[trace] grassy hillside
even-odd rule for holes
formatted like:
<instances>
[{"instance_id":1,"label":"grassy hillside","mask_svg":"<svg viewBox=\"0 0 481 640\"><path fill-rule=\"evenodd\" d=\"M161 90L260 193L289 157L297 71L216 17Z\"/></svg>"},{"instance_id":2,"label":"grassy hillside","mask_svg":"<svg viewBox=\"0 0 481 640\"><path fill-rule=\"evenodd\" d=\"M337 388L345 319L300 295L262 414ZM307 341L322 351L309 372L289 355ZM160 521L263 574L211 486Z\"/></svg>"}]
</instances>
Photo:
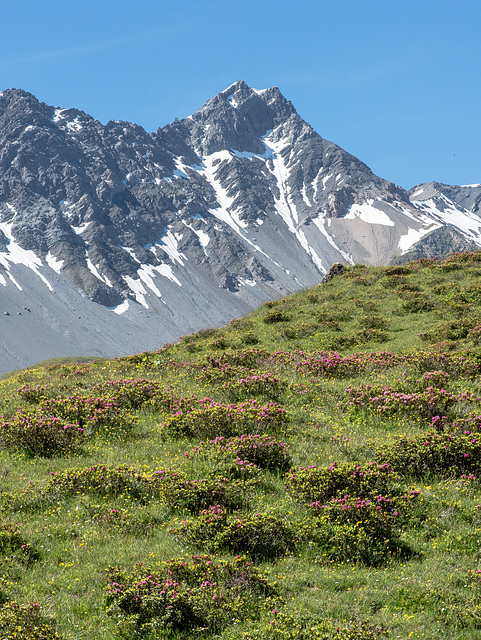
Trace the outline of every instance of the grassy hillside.
<instances>
[{"instance_id":1,"label":"grassy hillside","mask_svg":"<svg viewBox=\"0 0 481 640\"><path fill-rule=\"evenodd\" d=\"M53 363L15 373L0 381L0 624L0 638L102 640L117 638L321 639L366 640L373 638L481 639L481 381L481 252L400 266L375 269L355 264L331 282L266 305L221 329L200 331L158 351L109 361Z\"/></svg>"}]
</instances>

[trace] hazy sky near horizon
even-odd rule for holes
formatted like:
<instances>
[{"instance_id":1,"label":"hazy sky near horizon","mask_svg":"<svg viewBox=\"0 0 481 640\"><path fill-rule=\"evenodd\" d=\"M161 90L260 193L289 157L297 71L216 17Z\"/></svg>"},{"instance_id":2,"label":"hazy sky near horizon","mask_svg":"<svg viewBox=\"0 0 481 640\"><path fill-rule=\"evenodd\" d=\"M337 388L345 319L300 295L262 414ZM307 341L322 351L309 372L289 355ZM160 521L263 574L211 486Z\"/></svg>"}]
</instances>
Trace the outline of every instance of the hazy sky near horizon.
<instances>
[{"instance_id":1,"label":"hazy sky near horizon","mask_svg":"<svg viewBox=\"0 0 481 640\"><path fill-rule=\"evenodd\" d=\"M161 0L83 0L82 4L56 0L18 0L2 5L0 49L0 89L22 88L49 105L82 109L105 124L109 120L132 120L149 131L191 114L210 98L241 78L257 90L276 84L300 114L317 132L366 162L375 173L406 188L433 180L450 184L481 183L481 124L479 110L481 99L481 5L478 0L363 0L338 0L332 3L321 0L215 0L172 2Z\"/></svg>"}]
</instances>

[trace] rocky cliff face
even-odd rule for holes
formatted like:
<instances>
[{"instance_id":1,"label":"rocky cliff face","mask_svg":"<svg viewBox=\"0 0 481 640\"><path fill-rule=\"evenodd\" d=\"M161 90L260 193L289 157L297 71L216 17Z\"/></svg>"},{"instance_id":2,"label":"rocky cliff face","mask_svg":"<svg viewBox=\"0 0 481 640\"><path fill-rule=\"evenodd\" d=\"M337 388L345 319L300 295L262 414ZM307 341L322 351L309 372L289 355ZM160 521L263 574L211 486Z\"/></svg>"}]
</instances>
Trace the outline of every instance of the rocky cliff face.
<instances>
[{"instance_id":1,"label":"rocky cliff face","mask_svg":"<svg viewBox=\"0 0 481 640\"><path fill-rule=\"evenodd\" d=\"M481 244L478 212L481 188L421 185L410 193L374 175L364 163L315 133L275 87L258 92L240 81L213 98L192 116L149 133L131 122L109 122L105 126L82 111L47 106L22 90L6 90L0 96L0 307L11 293L28 295L32 288L44 290L44 302L66 291L92 310L91 325L96 325L95 311L110 314L113 334L104 328L107 355L147 348L203 326L217 324L244 313L269 298L318 283L334 262L386 263L413 250L436 230L447 228L459 247ZM129 321L138 329L139 339L125 336ZM88 343L83 339L71 348L88 352Z\"/></svg>"}]
</instances>

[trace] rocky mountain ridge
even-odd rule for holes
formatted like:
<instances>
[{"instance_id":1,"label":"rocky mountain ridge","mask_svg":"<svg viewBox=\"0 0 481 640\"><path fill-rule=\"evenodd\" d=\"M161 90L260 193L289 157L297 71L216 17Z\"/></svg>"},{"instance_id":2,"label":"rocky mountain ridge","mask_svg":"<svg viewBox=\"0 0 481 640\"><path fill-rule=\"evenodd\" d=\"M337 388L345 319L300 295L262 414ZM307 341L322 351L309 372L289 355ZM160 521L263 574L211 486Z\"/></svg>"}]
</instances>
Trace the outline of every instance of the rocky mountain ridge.
<instances>
[{"instance_id":1,"label":"rocky mountain ridge","mask_svg":"<svg viewBox=\"0 0 481 640\"><path fill-rule=\"evenodd\" d=\"M33 290L42 298L47 326L52 296L72 296L72 308L88 308L90 333L97 332L97 313L110 319L99 333L98 355L113 355L155 347L201 327L223 323L270 299L319 282L333 262L383 264L413 255L426 255L481 245L480 186L454 187L432 183L407 191L375 175L364 163L315 132L297 113L276 87L258 91L239 81L210 100L193 115L149 133L140 126L125 122L101 123L82 111L49 106L22 90L5 90L0 95L0 311L9 305L25 308ZM63 311L58 309L57 343L32 355L32 345L12 350L20 365L53 355L81 355L92 352L87 338L75 338L89 332L82 317L61 321ZM0 338L0 350L9 351L5 366L12 369L11 338ZM13 314L2 319L14 336Z\"/></svg>"}]
</instances>

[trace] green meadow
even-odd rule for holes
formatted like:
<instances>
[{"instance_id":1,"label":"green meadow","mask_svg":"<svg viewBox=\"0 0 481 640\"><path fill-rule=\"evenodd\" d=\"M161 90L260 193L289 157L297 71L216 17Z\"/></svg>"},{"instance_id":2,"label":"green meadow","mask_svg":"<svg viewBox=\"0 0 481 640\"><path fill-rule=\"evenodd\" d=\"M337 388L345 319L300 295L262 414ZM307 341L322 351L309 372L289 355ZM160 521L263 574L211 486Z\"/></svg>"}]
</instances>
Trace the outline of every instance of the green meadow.
<instances>
[{"instance_id":1,"label":"green meadow","mask_svg":"<svg viewBox=\"0 0 481 640\"><path fill-rule=\"evenodd\" d=\"M351 266L330 282L269 303L222 328L202 330L156 351L111 360L51 361L0 379L0 627L2 640L79 640L216 638L220 639L365 640L376 638L481 639L481 251L387 267Z\"/></svg>"}]
</instances>

